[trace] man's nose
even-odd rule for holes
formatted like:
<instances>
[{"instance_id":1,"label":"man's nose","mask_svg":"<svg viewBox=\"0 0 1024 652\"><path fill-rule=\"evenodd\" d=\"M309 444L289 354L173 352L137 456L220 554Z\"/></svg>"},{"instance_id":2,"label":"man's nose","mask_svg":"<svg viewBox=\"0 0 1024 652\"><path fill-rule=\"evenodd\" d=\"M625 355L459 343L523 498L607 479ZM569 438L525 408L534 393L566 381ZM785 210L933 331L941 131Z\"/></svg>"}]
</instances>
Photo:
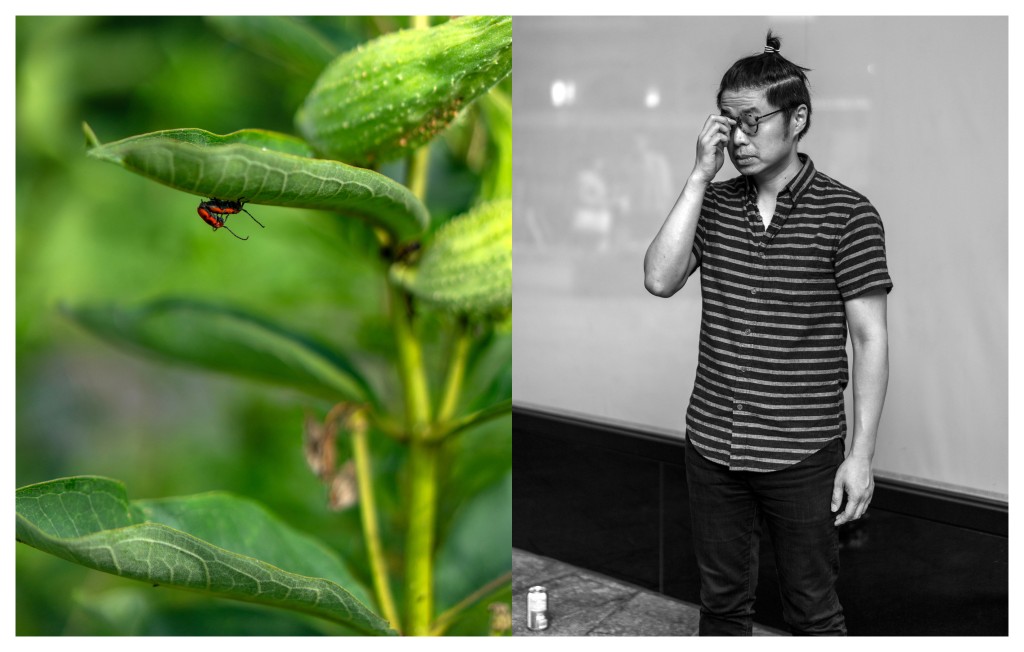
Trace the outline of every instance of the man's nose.
<instances>
[{"instance_id":1,"label":"man's nose","mask_svg":"<svg viewBox=\"0 0 1024 652\"><path fill-rule=\"evenodd\" d=\"M748 135L741 129L739 121L733 127L730 133L730 139L734 145L739 146L748 143Z\"/></svg>"}]
</instances>

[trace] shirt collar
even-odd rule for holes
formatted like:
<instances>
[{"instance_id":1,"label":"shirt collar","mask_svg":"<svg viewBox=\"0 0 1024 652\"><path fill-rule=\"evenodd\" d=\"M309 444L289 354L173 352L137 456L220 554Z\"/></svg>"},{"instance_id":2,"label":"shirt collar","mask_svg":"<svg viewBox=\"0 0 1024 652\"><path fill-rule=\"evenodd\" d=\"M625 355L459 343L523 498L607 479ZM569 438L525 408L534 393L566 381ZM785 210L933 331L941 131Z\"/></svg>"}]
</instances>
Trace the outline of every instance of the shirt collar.
<instances>
[{"instance_id":1,"label":"shirt collar","mask_svg":"<svg viewBox=\"0 0 1024 652\"><path fill-rule=\"evenodd\" d=\"M786 188L790 193L795 204L798 201L800 196L810 185L815 173L815 168L813 163L808 155L802 153L798 153L798 158L803 164L800 170L794 178L788 183Z\"/></svg>"},{"instance_id":2,"label":"shirt collar","mask_svg":"<svg viewBox=\"0 0 1024 652\"><path fill-rule=\"evenodd\" d=\"M815 174L815 168L813 162L807 154L802 153L798 153L798 157L802 164L801 168L798 172L787 184L782 193L788 192L794 204L797 202L801 194L810 186ZM752 177L744 175L747 186L748 193L756 193L756 188Z\"/></svg>"}]
</instances>

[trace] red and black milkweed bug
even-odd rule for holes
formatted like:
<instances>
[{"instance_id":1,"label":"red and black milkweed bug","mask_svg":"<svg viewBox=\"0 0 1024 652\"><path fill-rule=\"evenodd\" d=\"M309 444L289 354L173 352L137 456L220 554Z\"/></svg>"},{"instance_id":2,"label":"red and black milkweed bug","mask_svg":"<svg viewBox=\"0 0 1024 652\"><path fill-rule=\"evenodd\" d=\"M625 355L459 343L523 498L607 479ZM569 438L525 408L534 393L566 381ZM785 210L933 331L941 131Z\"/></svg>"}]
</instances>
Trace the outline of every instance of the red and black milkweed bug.
<instances>
[{"instance_id":1,"label":"red and black milkweed bug","mask_svg":"<svg viewBox=\"0 0 1024 652\"><path fill-rule=\"evenodd\" d=\"M200 217L215 230L224 227L238 239L247 240L249 236L243 237L238 236L225 224L226 216L244 212L263 228L262 224L243 207L246 202L244 198L235 201L212 198L206 201L201 202L197 210Z\"/></svg>"}]
</instances>

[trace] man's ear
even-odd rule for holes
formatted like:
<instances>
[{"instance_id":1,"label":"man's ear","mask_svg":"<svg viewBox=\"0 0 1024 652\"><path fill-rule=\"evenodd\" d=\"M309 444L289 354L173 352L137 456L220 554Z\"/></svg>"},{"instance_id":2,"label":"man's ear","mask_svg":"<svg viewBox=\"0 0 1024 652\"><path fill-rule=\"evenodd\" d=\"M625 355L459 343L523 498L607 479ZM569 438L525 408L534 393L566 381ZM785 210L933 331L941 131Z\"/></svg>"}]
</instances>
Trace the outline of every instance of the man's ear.
<instances>
[{"instance_id":1,"label":"man's ear","mask_svg":"<svg viewBox=\"0 0 1024 652\"><path fill-rule=\"evenodd\" d=\"M793 112L790 119L790 124L791 132L796 138L805 130L807 123L808 110L806 104L801 104Z\"/></svg>"}]
</instances>

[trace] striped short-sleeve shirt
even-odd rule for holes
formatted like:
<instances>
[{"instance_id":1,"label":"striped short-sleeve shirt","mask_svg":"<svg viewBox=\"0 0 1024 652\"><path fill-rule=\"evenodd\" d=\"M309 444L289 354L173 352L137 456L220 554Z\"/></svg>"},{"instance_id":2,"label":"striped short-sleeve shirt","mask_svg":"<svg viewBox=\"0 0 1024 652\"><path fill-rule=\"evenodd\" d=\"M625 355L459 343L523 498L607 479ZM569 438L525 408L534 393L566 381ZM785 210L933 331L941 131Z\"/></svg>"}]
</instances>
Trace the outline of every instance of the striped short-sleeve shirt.
<instances>
[{"instance_id":1,"label":"striped short-sleeve shirt","mask_svg":"<svg viewBox=\"0 0 1024 652\"><path fill-rule=\"evenodd\" d=\"M778 195L775 213L766 230L758 211L755 183L745 175L707 186L692 250L701 270L702 313L696 381L686 416L687 436L702 456L735 470L766 472L789 467L823 448L830 440L846 437L844 390L848 383L846 301L879 287L889 292L893 286L887 268L883 225L876 211L864 196L817 171L809 158L801 153L802 169Z\"/></svg>"}]
</instances>

